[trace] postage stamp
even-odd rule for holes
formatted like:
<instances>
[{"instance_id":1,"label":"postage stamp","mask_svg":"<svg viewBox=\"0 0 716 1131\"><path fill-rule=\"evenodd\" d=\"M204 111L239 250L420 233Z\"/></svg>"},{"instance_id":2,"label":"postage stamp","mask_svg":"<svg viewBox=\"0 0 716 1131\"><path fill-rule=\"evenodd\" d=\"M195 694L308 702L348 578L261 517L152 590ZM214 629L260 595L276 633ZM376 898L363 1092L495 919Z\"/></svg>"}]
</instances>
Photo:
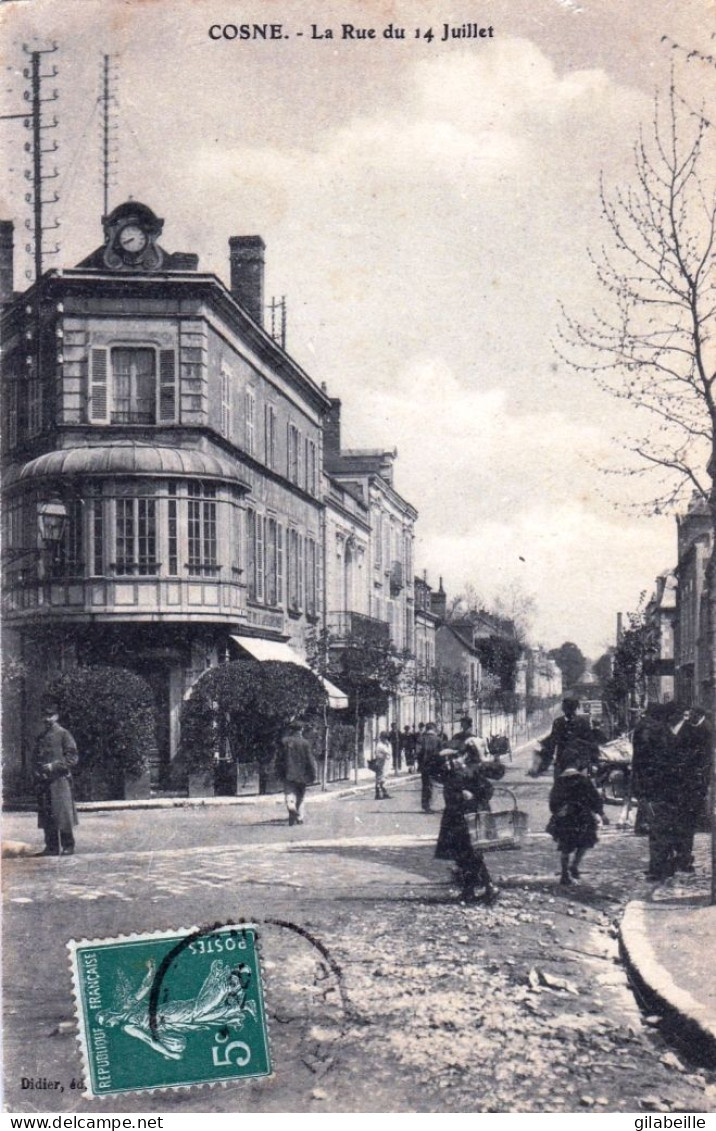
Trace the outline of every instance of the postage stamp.
<instances>
[{"instance_id":1,"label":"postage stamp","mask_svg":"<svg viewBox=\"0 0 716 1131\"><path fill-rule=\"evenodd\" d=\"M85 1072L85 1095L95 1097L137 1091L187 1087L271 1074L271 1063L255 925L236 924L133 935L118 938L72 941L68 944L74 981L77 1019Z\"/></svg>"}]
</instances>

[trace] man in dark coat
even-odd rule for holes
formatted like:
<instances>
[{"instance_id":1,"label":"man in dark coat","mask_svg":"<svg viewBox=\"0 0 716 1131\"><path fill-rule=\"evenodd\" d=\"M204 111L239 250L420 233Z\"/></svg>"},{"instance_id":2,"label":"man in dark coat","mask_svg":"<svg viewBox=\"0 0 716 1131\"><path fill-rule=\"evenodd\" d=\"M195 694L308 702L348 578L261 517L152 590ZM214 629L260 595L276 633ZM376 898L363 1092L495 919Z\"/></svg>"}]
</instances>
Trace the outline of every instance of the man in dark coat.
<instances>
[{"instance_id":1,"label":"man in dark coat","mask_svg":"<svg viewBox=\"0 0 716 1131\"><path fill-rule=\"evenodd\" d=\"M34 775L37 788L38 810L38 826L44 830L45 846L42 856L72 855L75 847L74 828L78 822L73 793L71 771L79 762L76 744L71 734L59 725L57 703L48 699L44 705L44 728L37 738L34 756Z\"/></svg>"},{"instance_id":2,"label":"man in dark coat","mask_svg":"<svg viewBox=\"0 0 716 1131\"><path fill-rule=\"evenodd\" d=\"M695 832L703 810L708 791L711 769L713 734L705 713L701 708L694 707L684 714L683 721L674 728L675 744L675 766L678 779L677 798L677 820L673 844L675 871L694 872L693 844Z\"/></svg>"},{"instance_id":3,"label":"man in dark coat","mask_svg":"<svg viewBox=\"0 0 716 1131\"><path fill-rule=\"evenodd\" d=\"M416 736L414 732L407 723L400 735L400 745L401 753L409 772L412 772L415 759L415 750Z\"/></svg>"},{"instance_id":4,"label":"man in dark coat","mask_svg":"<svg viewBox=\"0 0 716 1131\"><path fill-rule=\"evenodd\" d=\"M554 762L554 775L555 781L569 765L587 771L599 758L598 744L588 718L577 714L579 702L576 698L565 698L562 704L563 714L554 721L550 734L541 743L543 761L537 773L543 772Z\"/></svg>"},{"instance_id":5,"label":"man in dark coat","mask_svg":"<svg viewBox=\"0 0 716 1131\"><path fill-rule=\"evenodd\" d=\"M292 722L280 741L280 747L276 761L277 776L283 781L286 807L288 812L288 826L304 823L304 801L307 788L317 780L317 770L309 742L303 736L301 722Z\"/></svg>"},{"instance_id":6,"label":"man in dark coat","mask_svg":"<svg viewBox=\"0 0 716 1131\"><path fill-rule=\"evenodd\" d=\"M431 813L432 791L432 772L437 754L440 749L440 742L437 735L435 722L428 722L422 736L418 739L417 758L417 763L421 778L421 805L423 812Z\"/></svg>"},{"instance_id":7,"label":"man in dark coat","mask_svg":"<svg viewBox=\"0 0 716 1131\"><path fill-rule=\"evenodd\" d=\"M674 704L649 704L644 718L635 727L632 741L633 750L631 786L633 796L645 810L649 831L649 862L648 879L661 881L673 875L676 868L676 847L679 823L678 795L680 784L676 760L676 737L671 725L677 712Z\"/></svg>"},{"instance_id":8,"label":"man in dark coat","mask_svg":"<svg viewBox=\"0 0 716 1131\"><path fill-rule=\"evenodd\" d=\"M396 775L400 772L402 765L402 755L400 734L394 722L393 721L388 732L388 738L391 748L392 755L393 771Z\"/></svg>"}]
</instances>

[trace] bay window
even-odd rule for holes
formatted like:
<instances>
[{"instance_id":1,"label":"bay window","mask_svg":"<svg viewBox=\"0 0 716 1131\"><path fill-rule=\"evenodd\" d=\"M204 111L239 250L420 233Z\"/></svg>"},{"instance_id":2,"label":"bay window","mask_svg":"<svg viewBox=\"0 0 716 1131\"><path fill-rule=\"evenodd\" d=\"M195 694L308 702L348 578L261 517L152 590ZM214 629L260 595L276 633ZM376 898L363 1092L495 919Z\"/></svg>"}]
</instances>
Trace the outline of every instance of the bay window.
<instances>
[{"instance_id":1,"label":"bay window","mask_svg":"<svg viewBox=\"0 0 716 1131\"><path fill-rule=\"evenodd\" d=\"M187 567L191 575L212 574L218 572L217 557L217 538L216 487L198 482L190 481L188 485L188 560Z\"/></svg>"}]
</instances>

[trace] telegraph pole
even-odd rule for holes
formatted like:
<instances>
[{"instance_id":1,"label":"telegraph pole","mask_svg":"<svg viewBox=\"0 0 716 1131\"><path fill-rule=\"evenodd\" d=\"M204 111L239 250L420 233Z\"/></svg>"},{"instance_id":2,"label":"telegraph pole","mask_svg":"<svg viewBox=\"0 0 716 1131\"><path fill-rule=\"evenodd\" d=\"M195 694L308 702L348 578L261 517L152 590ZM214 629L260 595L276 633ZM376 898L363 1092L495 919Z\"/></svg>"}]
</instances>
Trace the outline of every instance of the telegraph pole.
<instances>
[{"instance_id":1,"label":"telegraph pole","mask_svg":"<svg viewBox=\"0 0 716 1131\"><path fill-rule=\"evenodd\" d=\"M30 51L30 68L25 70L23 75L30 80L30 91L25 93L25 99L31 102L31 117L24 123L32 132L32 141L25 144L25 150L32 153L32 170L26 170L25 177L32 182L32 193L25 196L26 202L32 204L33 220L32 225L26 222L26 227L31 227L33 238L32 246L27 245L26 250L32 251L34 262L34 277L36 282L42 277L45 254L56 254L59 250L58 244L51 252L45 252L43 237L45 231L57 229L60 225L58 220L49 225L44 225L43 208L58 202L60 196L54 191L49 199L43 199L43 189L46 181L57 178L59 174L56 167L50 174L43 167L43 157L58 150L57 142L53 141L51 146L43 146L43 132L55 129L59 123L54 115L51 121L45 121L43 115L43 105L57 101L59 94L55 88L48 97L43 97L43 80L55 77L59 72L54 64L49 73L41 73L42 57L53 53L58 49L55 42L50 49Z\"/></svg>"},{"instance_id":2,"label":"telegraph pole","mask_svg":"<svg viewBox=\"0 0 716 1131\"><path fill-rule=\"evenodd\" d=\"M112 184L113 167L116 163L116 132L117 123L113 113L117 106L116 83L116 72L112 71L113 56L106 54L102 56L101 77L101 92L99 100L102 109L101 132L102 180L103 188L103 215L109 215L109 197Z\"/></svg>"}]
</instances>

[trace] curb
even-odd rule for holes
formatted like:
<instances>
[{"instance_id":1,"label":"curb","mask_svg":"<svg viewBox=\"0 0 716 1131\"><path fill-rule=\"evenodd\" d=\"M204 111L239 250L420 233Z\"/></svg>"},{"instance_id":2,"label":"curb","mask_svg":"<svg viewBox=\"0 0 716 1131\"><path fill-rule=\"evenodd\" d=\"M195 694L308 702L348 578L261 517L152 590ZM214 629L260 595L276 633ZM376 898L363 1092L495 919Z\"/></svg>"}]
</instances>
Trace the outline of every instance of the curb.
<instances>
[{"instance_id":1,"label":"curb","mask_svg":"<svg viewBox=\"0 0 716 1131\"><path fill-rule=\"evenodd\" d=\"M659 960L649 938L648 912L652 905L642 901L632 901L627 904L619 929L621 949L629 974L646 997L657 1003L659 1007L678 1027L690 1045L694 1044L707 1055L709 1060L716 1061L716 1021L706 1008L687 991L677 985L668 970Z\"/></svg>"},{"instance_id":2,"label":"curb","mask_svg":"<svg viewBox=\"0 0 716 1131\"><path fill-rule=\"evenodd\" d=\"M271 793L273 794L221 797L185 797L148 799L128 801L82 802L76 805L78 812L107 812L133 810L179 809L208 807L216 808L251 805L255 806L284 805L283 793ZM335 798L342 798L373 789L373 782L328 791L310 794L311 804L326 802Z\"/></svg>"}]
</instances>

